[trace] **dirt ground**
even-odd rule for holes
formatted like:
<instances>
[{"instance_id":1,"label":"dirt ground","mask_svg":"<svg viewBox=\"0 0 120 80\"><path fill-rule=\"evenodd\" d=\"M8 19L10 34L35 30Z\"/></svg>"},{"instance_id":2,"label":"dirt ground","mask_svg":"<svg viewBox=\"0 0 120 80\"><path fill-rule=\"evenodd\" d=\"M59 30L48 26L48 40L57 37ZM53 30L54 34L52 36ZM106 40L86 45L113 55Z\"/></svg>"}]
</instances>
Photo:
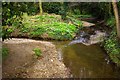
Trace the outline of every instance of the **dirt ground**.
<instances>
[{"instance_id":1,"label":"dirt ground","mask_svg":"<svg viewBox=\"0 0 120 80\"><path fill-rule=\"evenodd\" d=\"M66 67L62 61L59 61L57 52L55 46L51 42L35 40L27 39L22 39L12 38L14 39L6 40L3 42L3 46L9 49L9 54L5 60L3 60L2 65L2 74L3 78L17 78L15 77L24 78L68 78L69 76L69 71ZM38 58L35 57L33 50L35 48L40 48L42 52L42 56Z\"/></svg>"}]
</instances>

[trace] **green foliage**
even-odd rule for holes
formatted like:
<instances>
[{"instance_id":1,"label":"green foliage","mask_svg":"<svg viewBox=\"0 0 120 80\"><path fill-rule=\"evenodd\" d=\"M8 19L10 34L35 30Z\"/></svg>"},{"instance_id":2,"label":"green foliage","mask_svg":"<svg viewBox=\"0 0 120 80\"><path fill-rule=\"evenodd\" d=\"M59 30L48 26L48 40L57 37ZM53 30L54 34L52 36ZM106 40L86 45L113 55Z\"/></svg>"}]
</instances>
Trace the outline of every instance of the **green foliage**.
<instances>
[{"instance_id":1,"label":"green foliage","mask_svg":"<svg viewBox=\"0 0 120 80\"><path fill-rule=\"evenodd\" d=\"M113 17L109 17L111 18L108 18L106 22L107 26L108 26L113 29L109 37L105 40L104 47L110 57L112 61L116 63L116 64L120 66L120 43L117 37L117 31L115 29L115 18Z\"/></svg>"},{"instance_id":2,"label":"green foliage","mask_svg":"<svg viewBox=\"0 0 120 80\"><path fill-rule=\"evenodd\" d=\"M103 18L103 19L106 18L111 17L112 14L113 16L112 4L110 2L106 3L97 2L93 4L93 3L90 2L86 3L78 3L77 5L70 7L70 5L68 4L70 4L74 5L74 1L73 3L71 2L72 3L66 2L62 3L58 2L43 2L42 5L43 3L42 7L44 12L50 13L61 14L63 19L67 17L65 16L69 14L74 15L78 15L85 14L83 15L90 14L96 17ZM15 19L19 16L20 17L24 14L22 13L27 13L29 15L34 15L38 13L39 13L39 7L38 2L28 2L30 3L26 2L3 2L2 5L2 23L3 27L5 25L12 25L13 23L14 22L15 22L14 25L19 25L17 24L21 22L20 21L19 19ZM119 5L120 5L120 1L118 4L118 8L120 8Z\"/></svg>"},{"instance_id":3,"label":"green foliage","mask_svg":"<svg viewBox=\"0 0 120 80\"><path fill-rule=\"evenodd\" d=\"M116 18L113 17L109 18L106 22L107 25L112 28L115 26L115 19Z\"/></svg>"},{"instance_id":4,"label":"green foliage","mask_svg":"<svg viewBox=\"0 0 120 80\"><path fill-rule=\"evenodd\" d=\"M19 33L18 31L18 35L22 35L21 36L25 34L26 32L29 38L41 38L45 39L45 38L49 39L64 40L70 40L74 38L75 36L75 32L76 34L77 29L75 25L66 23L61 20L61 16L59 15L51 14L47 14L32 16L28 16L27 14L23 14L23 16L20 16L23 18L21 22L22 22L22 25L21 26L19 25L21 27L15 26L15 23L12 28L8 27L3 29L3 39L8 38L9 38L11 33L14 32L15 29L18 29ZM78 20L76 21L72 21L79 25L81 23Z\"/></svg>"},{"instance_id":5,"label":"green foliage","mask_svg":"<svg viewBox=\"0 0 120 80\"><path fill-rule=\"evenodd\" d=\"M1 25L7 25L5 24L10 25L13 23L11 21L15 20L12 18L14 15L19 16L23 13L22 12L20 9L21 5L20 7L19 4L10 2L3 2L2 5L2 10L3 8L2 13L2 18L3 16L2 21L3 24Z\"/></svg>"},{"instance_id":6,"label":"green foliage","mask_svg":"<svg viewBox=\"0 0 120 80\"><path fill-rule=\"evenodd\" d=\"M48 34L47 38L49 38L59 40L69 40L73 39L75 35L76 27L74 25L61 22L55 22L51 24L45 24L41 26L42 25L37 25L32 29L34 30L30 32L31 36L34 37L40 37L44 34Z\"/></svg>"},{"instance_id":7,"label":"green foliage","mask_svg":"<svg viewBox=\"0 0 120 80\"><path fill-rule=\"evenodd\" d=\"M35 54L36 57L40 57L42 54L41 50L38 48L34 48L33 50Z\"/></svg>"},{"instance_id":8,"label":"green foliage","mask_svg":"<svg viewBox=\"0 0 120 80\"><path fill-rule=\"evenodd\" d=\"M70 40L74 38L76 30L77 30L75 26L74 25L61 22L56 22L50 25L51 27L48 28L47 31L48 35L54 39L61 40Z\"/></svg>"},{"instance_id":9,"label":"green foliage","mask_svg":"<svg viewBox=\"0 0 120 80\"><path fill-rule=\"evenodd\" d=\"M11 37L11 33L15 30L11 27L7 26L2 26L2 32L1 33L3 42L4 40L5 39L9 39Z\"/></svg>"},{"instance_id":10,"label":"green foliage","mask_svg":"<svg viewBox=\"0 0 120 80\"><path fill-rule=\"evenodd\" d=\"M9 52L7 48L3 47L2 50L2 59L5 59L8 55Z\"/></svg>"},{"instance_id":11,"label":"green foliage","mask_svg":"<svg viewBox=\"0 0 120 80\"><path fill-rule=\"evenodd\" d=\"M68 11L69 9L68 13L71 14L68 16L73 15L82 15L80 14L84 15L89 14L95 17L102 19L107 19L109 16L110 18L112 14L113 16L113 12L112 8L113 10L111 2L105 2L107 3L100 2L96 2L93 4L92 2L82 3L76 3L74 2L72 3L73 2L69 3L71 7L69 7Z\"/></svg>"},{"instance_id":12,"label":"green foliage","mask_svg":"<svg viewBox=\"0 0 120 80\"><path fill-rule=\"evenodd\" d=\"M36 27L35 25L30 33L30 36L33 37L41 37L42 34L45 33L45 28L44 27L40 25L36 25Z\"/></svg>"},{"instance_id":13,"label":"green foliage","mask_svg":"<svg viewBox=\"0 0 120 80\"><path fill-rule=\"evenodd\" d=\"M71 20L73 24L79 27L82 27L82 22L81 21L76 19L72 17L67 16L67 18Z\"/></svg>"},{"instance_id":14,"label":"green foliage","mask_svg":"<svg viewBox=\"0 0 120 80\"><path fill-rule=\"evenodd\" d=\"M118 64L119 66L120 64L120 44L116 36L116 32L114 31L113 31L110 36L110 37L105 40L104 48L105 48L108 54L112 60L114 62Z\"/></svg>"},{"instance_id":15,"label":"green foliage","mask_svg":"<svg viewBox=\"0 0 120 80\"><path fill-rule=\"evenodd\" d=\"M48 15L50 14L43 14L45 15L40 16L42 15L32 16L31 17L29 16L23 17L23 21L22 22L24 26L21 28L19 28L22 33L24 32L29 33L29 37L32 38L46 38L60 40L70 40L74 38L76 30L77 30L76 26L72 24L68 24L64 22L61 21L61 17L58 15L52 14Z\"/></svg>"},{"instance_id":16,"label":"green foliage","mask_svg":"<svg viewBox=\"0 0 120 80\"><path fill-rule=\"evenodd\" d=\"M53 14L45 14L41 16L36 16L36 19L40 20L38 21L41 22L44 24L47 23L57 22L61 21L61 16Z\"/></svg>"},{"instance_id":17,"label":"green foliage","mask_svg":"<svg viewBox=\"0 0 120 80\"><path fill-rule=\"evenodd\" d=\"M73 9L74 11L73 10L74 13L72 14L79 15L80 15L80 11L79 8L75 9L77 8Z\"/></svg>"},{"instance_id":18,"label":"green foliage","mask_svg":"<svg viewBox=\"0 0 120 80\"><path fill-rule=\"evenodd\" d=\"M17 21L15 22L19 22L18 18L16 21L16 17L19 17L17 16L21 17L25 11L27 13L30 15L36 14L38 11L38 3L28 2L30 3L26 2L3 2L2 5L2 25L12 25L13 23L13 22Z\"/></svg>"},{"instance_id":19,"label":"green foliage","mask_svg":"<svg viewBox=\"0 0 120 80\"><path fill-rule=\"evenodd\" d=\"M42 6L44 11L44 12L51 13L60 14L61 9L61 5L60 2L43 2L42 4L44 5Z\"/></svg>"}]
</instances>

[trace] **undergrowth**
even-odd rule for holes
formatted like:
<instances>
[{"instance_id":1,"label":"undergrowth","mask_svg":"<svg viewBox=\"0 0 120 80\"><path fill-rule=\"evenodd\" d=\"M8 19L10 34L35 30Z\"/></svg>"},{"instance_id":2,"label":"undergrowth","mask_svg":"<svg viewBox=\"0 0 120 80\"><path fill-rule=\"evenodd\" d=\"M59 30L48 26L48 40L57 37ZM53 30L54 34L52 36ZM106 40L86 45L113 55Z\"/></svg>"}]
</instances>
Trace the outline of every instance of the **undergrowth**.
<instances>
[{"instance_id":1,"label":"undergrowth","mask_svg":"<svg viewBox=\"0 0 120 80\"><path fill-rule=\"evenodd\" d=\"M106 23L111 29L112 27L112 31L109 36L109 37L105 39L104 46L104 47L108 54L111 60L119 66L120 66L120 44L119 40L117 36L117 33L115 32L117 32L115 28L115 21L113 20L116 20L112 17L113 18L108 19Z\"/></svg>"},{"instance_id":2,"label":"undergrowth","mask_svg":"<svg viewBox=\"0 0 120 80\"><path fill-rule=\"evenodd\" d=\"M107 19L106 23L108 27L109 26L111 28L113 28L115 25L115 19L116 18L112 17L108 19Z\"/></svg>"},{"instance_id":3,"label":"undergrowth","mask_svg":"<svg viewBox=\"0 0 120 80\"><path fill-rule=\"evenodd\" d=\"M23 24L21 25L20 23L20 27L16 26L15 27L16 23L12 23L14 24L12 28L14 28L14 30L15 32L15 29L19 29L19 32L17 32L17 35L21 35L21 36L25 34L25 33L29 34L27 36L30 38L40 38L47 39L45 38L49 39L62 40L72 40L75 36L76 32L78 28L76 27L77 26L71 23L67 23L62 20L60 15L50 14L44 13L46 14L41 15L29 16L26 14L25 14L21 17L23 18L21 22ZM74 21L75 23L80 25L81 26L80 20L79 22L75 21L75 18Z\"/></svg>"}]
</instances>

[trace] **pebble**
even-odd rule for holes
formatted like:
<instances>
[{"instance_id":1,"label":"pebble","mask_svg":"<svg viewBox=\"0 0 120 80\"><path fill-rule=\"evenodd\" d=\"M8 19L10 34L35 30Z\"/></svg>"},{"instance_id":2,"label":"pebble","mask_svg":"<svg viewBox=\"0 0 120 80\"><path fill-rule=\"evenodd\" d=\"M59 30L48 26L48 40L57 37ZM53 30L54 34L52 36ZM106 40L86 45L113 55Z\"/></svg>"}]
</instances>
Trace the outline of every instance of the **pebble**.
<instances>
[{"instance_id":1,"label":"pebble","mask_svg":"<svg viewBox=\"0 0 120 80\"><path fill-rule=\"evenodd\" d=\"M52 58L51 61L52 62L53 62Z\"/></svg>"}]
</instances>

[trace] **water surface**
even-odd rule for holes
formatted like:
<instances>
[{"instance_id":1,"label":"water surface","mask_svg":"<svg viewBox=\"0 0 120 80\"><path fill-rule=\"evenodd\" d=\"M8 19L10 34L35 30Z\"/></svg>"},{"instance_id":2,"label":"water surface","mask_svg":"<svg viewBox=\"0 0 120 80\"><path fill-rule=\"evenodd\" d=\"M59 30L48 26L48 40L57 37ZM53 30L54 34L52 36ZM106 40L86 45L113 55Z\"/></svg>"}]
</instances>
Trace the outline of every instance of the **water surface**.
<instances>
[{"instance_id":1,"label":"water surface","mask_svg":"<svg viewBox=\"0 0 120 80\"><path fill-rule=\"evenodd\" d=\"M105 55L104 49L103 51L99 45L94 45L86 46L83 44L79 43L71 45L67 45L71 42L67 42L61 41L63 42L53 42L56 44L58 51L58 55L60 60L62 59L65 65L70 69L72 76L72 77L81 78L120 78L119 74L120 74L118 70L114 65L110 64L106 54Z\"/></svg>"}]
</instances>

